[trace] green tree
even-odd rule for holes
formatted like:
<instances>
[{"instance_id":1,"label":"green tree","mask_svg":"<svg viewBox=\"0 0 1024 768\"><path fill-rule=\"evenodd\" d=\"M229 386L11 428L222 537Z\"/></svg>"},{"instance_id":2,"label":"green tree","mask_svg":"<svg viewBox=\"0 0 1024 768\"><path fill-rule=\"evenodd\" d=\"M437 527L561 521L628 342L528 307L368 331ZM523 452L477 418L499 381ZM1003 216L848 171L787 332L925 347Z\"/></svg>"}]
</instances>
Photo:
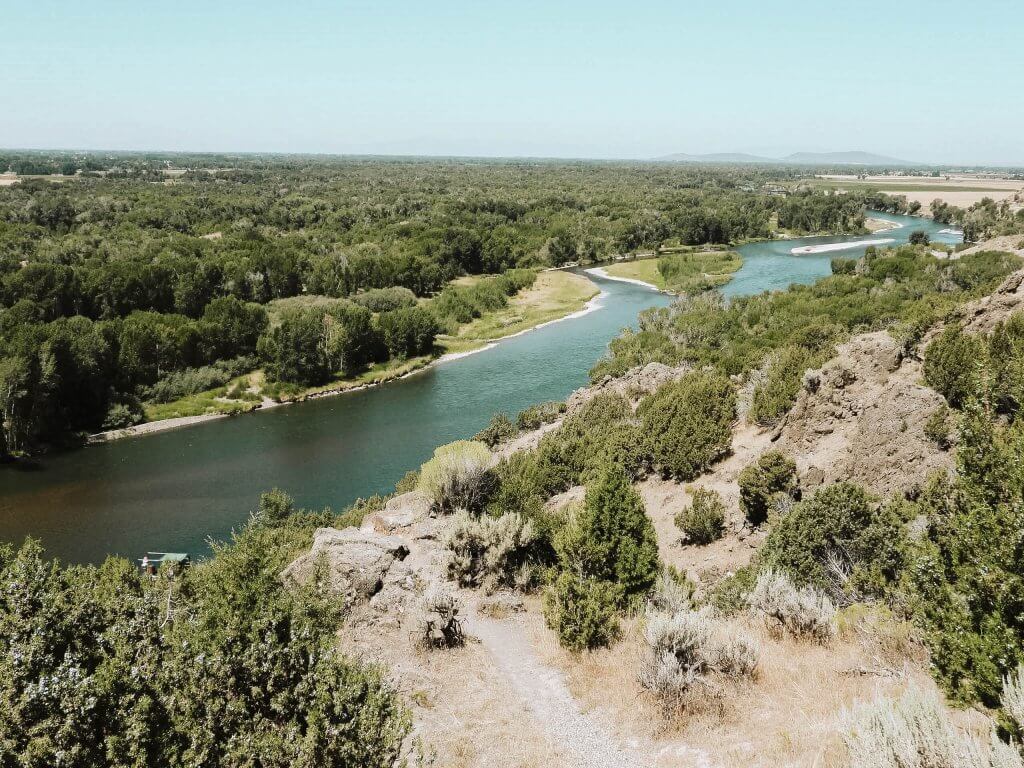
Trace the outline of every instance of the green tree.
<instances>
[{"instance_id":1,"label":"green tree","mask_svg":"<svg viewBox=\"0 0 1024 768\"><path fill-rule=\"evenodd\" d=\"M30 541L18 551L0 547L0 764L13 766L100 765L128 768L143 765L258 765L274 768L314 765L377 768L393 766L409 726L409 718L379 672L343 658L334 646L339 606L316 588L286 590L278 574L297 546L308 546L313 521L300 515L271 524L252 522L228 544L215 547L215 557L173 576L164 571L155 579L141 578L135 565L113 557L100 566L63 567L44 559L39 545Z\"/></svg>"},{"instance_id":2,"label":"green tree","mask_svg":"<svg viewBox=\"0 0 1024 768\"><path fill-rule=\"evenodd\" d=\"M578 242L576 237L566 229L558 229L548 244L550 261L553 265L560 266L567 263L576 261L578 257Z\"/></svg>"},{"instance_id":3,"label":"green tree","mask_svg":"<svg viewBox=\"0 0 1024 768\"><path fill-rule=\"evenodd\" d=\"M660 567L656 536L640 495L634 490L626 473L617 465L609 465L588 488L583 508L555 540L561 568L584 577L615 583L622 588L624 601L633 602L645 595L656 581Z\"/></svg>"},{"instance_id":4,"label":"green tree","mask_svg":"<svg viewBox=\"0 0 1024 768\"><path fill-rule=\"evenodd\" d=\"M952 407L959 408L963 406L966 398L977 390L984 363L985 346L981 340L964 332L960 326L949 326L926 348L923 370L926 383L945 397Z\"/></svg>"},{"instance_id":5,"label":"green tree","mask_svg":"<svg viewBox=\"0 0 1024 768\"><path fill-rule=\"evenodd\" d=\"M778 451L769 451L761 456L757 461L745 467L738 477L738 483L740 491L740 506L750 523L755 526L763 524L767 519L773 498L779 493L791 497L796 497L799 491L795 462Z\"/></svg>"},{"instance_id":6,"label":"green tree","mask_svg":"<svg viewBox=\"0 0 1024 768\"><path fill-rule=\"evenodd\" d=\"M622 590L621 585L564 570L558 577L545 596L545 614L549 626L556 631L561 645L574 652L579 652L609 645L619 636L619 606L622 601Z\"/></svg>"},{"instance_id":7,"label":"green tree","mask_svg":"<svg viewBox=\"0 0 1024 768\"><path fill-rule=\"evenodd\" d=\"M859 485L843 482L824 487L808 499L797 504L776 522L758 555L758 565L783 570L798 584L808 584L821 588L835 588L838 577L832 566L838 564L850 577L849 588L880 595L899 577L904 561L902 526L903 520L898 505L880 505L873 501Z\"/></svg>"},{"instance_id":8,"label":"green tree","mask_svg":"<svg viewBox=\"0 0 1024 768\"><path fill-rule=\"evenodd\" d=\"M736 417L736 396L729 379L720 373L711 371L700 371L688 375L678 381L664 385L640 404L637 414L642 419L641 432L645 437L653 460L666 476L671 476L684 481L691 480L704 471L716 460L731 451L732 423Z\"/></svg>"},{"instance_id":9,"label":"green tree","mask_svg":"<svg viewBox=\"0 0 1024 768\"><path fill-rule=\"evenodd\" d=\"M294 310L283 314L280 324L261 337L258 350L265 361L268 374L275 380L312 385L324 382L331 373L322 343L323 329L323 315L315 311Z\"/></svg>"},{"instance_id":10,"label":"green tree","mask_svg":"<svg viewBox=\"0 0 1024 768\"><path fill-rule=\"evenodd\" d=\"M1002 677L1024 660L1024 566L1021 557L1020 531L1024 530L1024 515L1019 501L1024 490L1021 456L1024 439L1019 422L1007 427L994 425L985 409L971 398L965 407L957 453L957 475L953 480L941 476L932 481L912 505L909 514L923 515L927 523L923 536L913 542L910 556L913 567L906 570L916 621L923 627L936 676L953 697L963 702L980 701L989 706L998 706Z\"/></svg>"}]
</instances>

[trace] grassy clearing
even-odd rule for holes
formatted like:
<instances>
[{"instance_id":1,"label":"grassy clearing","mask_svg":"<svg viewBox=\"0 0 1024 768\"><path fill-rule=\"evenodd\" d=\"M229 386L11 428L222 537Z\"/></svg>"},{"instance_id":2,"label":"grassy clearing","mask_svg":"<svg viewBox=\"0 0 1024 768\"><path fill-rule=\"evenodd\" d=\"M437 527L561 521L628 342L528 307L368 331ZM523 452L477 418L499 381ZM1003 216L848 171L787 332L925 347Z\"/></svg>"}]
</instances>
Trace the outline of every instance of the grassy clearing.
<instances>
[{"instance_id":1,"label":"grassy clearing","mask_svg":"<svg viewBox=\"0 0 1024 768\"><path fill-rule=\"evenodd\" d=\"M461 327L456 335L438 337L438 345L447 353L468 351L482 346L489 342L565 316L583 308L589 300L599 293L597 286L589 280L579 275L564 271L546 271L539 274L533 286L510 299L506 307L486 314Z\"/></svg>"},{"instance_id":2,"label":"grassy clearing","mask_svg":"<svg viewBox=\"0 0 1024 768\"><path fill-rule=\"evenodd\" d=\"M607 274L616 277L639 280L655 286L661 290L666 290L667 286L664 279L658 270L658 258L646 258L633 261L616 263L604 268Z\"/></svg>"},{"instance_id":3,"label":"grassy clearing","mask_svg":"<svg viewBox=\"0 0 1024 768\"><path fill-rule=\"evenodd\" d=\"M246 412L255 409L262 398L246 390L254 387L257 380L262 382L262 371L256 371L236 378L224 386L190 395L168 403L144 403L145 422L149 422L167 419L212 414L233 414Z\"/></svg>"},{"instance_id":4,"label":"grassy clearing","mask_svg":"<svg viewBox=\"0 0 1024 768\"><path fill-rule=\"evenodd\" d=\"M327 392L343 391L394 380L424 367L443 354L470 351L481 347L494 340L564 316L580 309L600 291L592 282L581 276L561 271L541 272L532 287L511 298L506 307L486 314L461 328L456 336L438 336L435 354L403 360L395 359L374 365L354 376L338 378L316 388L267 382L261 369L232 380L228 385L181 398L169 403L148 403L144 406L146 422L180 417L220 413L229 414L246 412L257 407L264 396L283 401L295 400ZM286 308L315 306L336 300L318 296L299 296L271 302L268 306L272 324L279 321L280 315ZM474 276L457 280L460 285L469 285L481 278Z\"/></svg>"},{"instance_id":5,"label":"grassy clearing","mask_svg":"<svg viewBox=\"0 0 1024 768\"><path fill-rule=\"evenodd\" d=\"M724 285L732 279L732 275L741 267L743 262L739 254L729 251L670 253L657 259L647 259L614 264L606 268L607 273L612 276L640 280L661 289L679 293L697 293Z\"/></svg>"},{"instance_id":6,"label":"grassy clearing","mask_svg":"<svg viewBox=\"0 0 1024 768\"><path fill-rule=\"evenodd\" d=\"M265 305L269 322L271 328L279 326L285 313L290 310L309 309L320 307L330 307L341 300L329 296L317 295L299 295L286 298L272 300Z\"/></svg>"}]
</instances>

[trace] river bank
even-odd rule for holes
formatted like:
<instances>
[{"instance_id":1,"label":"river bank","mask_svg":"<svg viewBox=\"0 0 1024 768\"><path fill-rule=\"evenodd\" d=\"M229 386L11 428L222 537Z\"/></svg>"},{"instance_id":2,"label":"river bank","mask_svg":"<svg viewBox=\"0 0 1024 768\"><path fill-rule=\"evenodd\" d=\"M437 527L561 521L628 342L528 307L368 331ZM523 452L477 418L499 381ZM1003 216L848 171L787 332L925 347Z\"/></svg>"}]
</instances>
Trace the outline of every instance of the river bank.
<instances>
[{"instance_id":1,"label":"river bank","mask_svg":"<svg viewBox=\"0 0 1024 768\"><path fill-rule=\"evenodd\" d=\"M610 280L636 285L658 292L673 295L671 291L659 287L653 284L639 279L621 276L617 276L609 273L606 268L602 267L585 268L585 272Z\"/></svg>"},{"instance_id":2,"label":"river bank","mask_svg":"<svg viewBox=\"0 0 1024 768\"><path fill-rule=\"evenodd\" d=\"M461 329L469 332L456 337L445 337L437 354L413 359L392 367L369 381L350 380L307 389L301 394L274 399L264 396L260 402L248 404L228 412L214 412L153 420L129 427L90 434L85 441L90 446L127 438L154 434L322 398L358 392L407 378L439 365L492 349L499 343L563 321L581 317L599 308L601 299L606 295L593 282L582 276L562 271L555 278L553 269L538 276L539 286L524 291L524 295L514 297L506 309L486 318L479 318ZM481 330L501 322L495 319L503 313L519 319L506 325L513 330L501 336L489 337ZM552 287L543 283L550 280L567 281L576 285ZM585 282L589 287L583 288L578 281Z\"/></svg>"}]
</instances>

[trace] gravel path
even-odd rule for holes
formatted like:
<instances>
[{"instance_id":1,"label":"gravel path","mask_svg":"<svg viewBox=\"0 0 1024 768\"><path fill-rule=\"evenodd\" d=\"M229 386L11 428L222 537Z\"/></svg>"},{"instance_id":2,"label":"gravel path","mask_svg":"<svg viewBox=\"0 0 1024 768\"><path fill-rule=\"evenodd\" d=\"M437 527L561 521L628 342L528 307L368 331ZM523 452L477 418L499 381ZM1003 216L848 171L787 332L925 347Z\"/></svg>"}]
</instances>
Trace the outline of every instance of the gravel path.
<instances>
[{"instance_id":1,"label":"gravel path","mask_svg":"<svg viewBox=\"0 0 1024 768\"><path fill-rule=\"evenodd\" d=\"M573 756L575 763L583 768L647 768L649 764L637 755L626 751L592 718L581 711L578 704L569 691L560 673L540 661L526 639L509 624L478 617L467 629L479 639L492 656L498 669L509 679L513 688L546 731L554 743Z\"/></svg>"}]
</instances>

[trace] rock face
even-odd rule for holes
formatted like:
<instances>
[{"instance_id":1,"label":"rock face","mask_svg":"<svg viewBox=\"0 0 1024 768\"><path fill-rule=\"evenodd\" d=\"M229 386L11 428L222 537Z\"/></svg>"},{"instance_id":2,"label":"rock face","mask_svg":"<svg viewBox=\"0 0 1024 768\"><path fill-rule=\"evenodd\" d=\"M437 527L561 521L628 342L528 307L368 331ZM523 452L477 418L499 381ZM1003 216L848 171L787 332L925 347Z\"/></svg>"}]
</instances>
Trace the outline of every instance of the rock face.
<instances>
[{"instance_id":1,"label":"rock face","mask_svg":"<svg viewBox=\"0 0 1024 768\"><path fill-rule=\"evenodd\" d=\"M861 335L839 347L837 356L819 369L805 373L804 386L780 431L776 447L796 460L802 485L809 490L821 484L845 480L855 481L881 496L908 492L921 485L933 470L952 470L953 457L924 435L925 421L946 401L938 394L920 384L920 363L902 357L898 343L885 331Z\"/></svg>"},{"instance_id":2,"label":"rock face","mask_svg":"<svg viewBox=\"0 0 1024 768\"><path fill-rule=\"evenodd\" d=\"M316 530L311 550L297 558L282 573L282 578L286 583L307 584L313 577L322 562L330 591L343 596L349 604L364 602L374 596L382 587L389 572L397 561L404 560L409 553L409 546L406 539L351 527L346 529L322 528Z\"/></svg>"}]
</instances>

